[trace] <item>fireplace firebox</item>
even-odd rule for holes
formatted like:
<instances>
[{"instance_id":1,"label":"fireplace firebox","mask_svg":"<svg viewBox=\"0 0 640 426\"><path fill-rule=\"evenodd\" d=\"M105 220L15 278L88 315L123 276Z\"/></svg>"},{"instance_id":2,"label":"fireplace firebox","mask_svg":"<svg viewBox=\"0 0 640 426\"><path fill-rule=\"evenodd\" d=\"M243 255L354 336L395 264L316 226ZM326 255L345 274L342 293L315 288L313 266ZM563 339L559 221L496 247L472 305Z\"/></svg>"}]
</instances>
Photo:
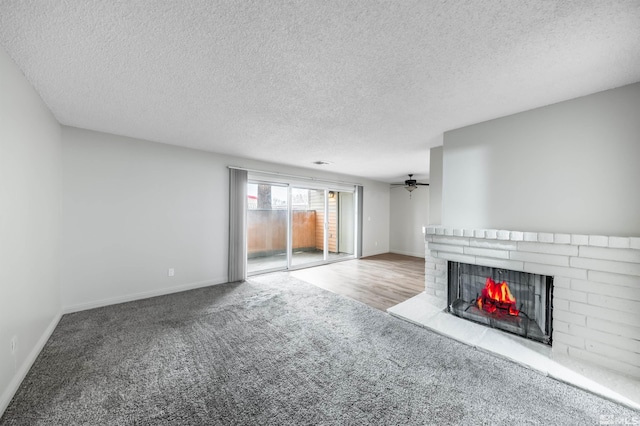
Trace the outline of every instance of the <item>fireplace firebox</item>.
<instances>
[{"instance_id":1,"label":"fireplace firebox","mask_svg":"<svg viewBox=\"0 0 640 426\"><path fill-rule=\"evenodd\" d=\"M553 277L503 269L449 261L448 266L448 311L454 315L546 344L551 344Z\"/></svg>"}]
</instances>

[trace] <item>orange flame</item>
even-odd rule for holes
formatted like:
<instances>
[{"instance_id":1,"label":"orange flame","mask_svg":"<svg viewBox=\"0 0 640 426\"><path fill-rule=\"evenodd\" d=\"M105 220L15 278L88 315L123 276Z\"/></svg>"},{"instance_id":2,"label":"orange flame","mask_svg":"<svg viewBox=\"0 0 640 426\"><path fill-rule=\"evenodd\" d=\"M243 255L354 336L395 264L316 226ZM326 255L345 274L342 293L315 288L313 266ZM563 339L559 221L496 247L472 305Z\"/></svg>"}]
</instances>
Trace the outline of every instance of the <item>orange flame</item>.
<instances>
[{"instance_id":1,"label":"orange flame","mask_svg":"<svg viewBox=\"0 0 640 426\"><path fill-rule=\"evenodd\" d=\"M511 293L507 283L504 281L498 284L492 278L488 277L485 286L482 290L482 295L477 300L478 308L487 312L492 313L499 309L506 310L508 311L509 315L518 316L520 311L516 309L516 298Z\"/></svg>"}]
</instances>

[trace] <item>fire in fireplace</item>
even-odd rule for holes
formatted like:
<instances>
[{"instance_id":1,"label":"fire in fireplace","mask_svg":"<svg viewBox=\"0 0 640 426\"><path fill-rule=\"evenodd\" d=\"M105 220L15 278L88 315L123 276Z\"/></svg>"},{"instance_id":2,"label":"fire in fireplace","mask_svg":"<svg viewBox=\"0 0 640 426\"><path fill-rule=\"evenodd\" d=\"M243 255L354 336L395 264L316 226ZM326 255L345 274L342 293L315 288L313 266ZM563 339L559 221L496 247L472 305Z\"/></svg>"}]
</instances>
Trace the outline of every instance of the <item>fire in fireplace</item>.
<instances>
[{"instance_id":1,"label":"fire in fireplace","mask_svg":"<svg viewBox=\"0 0 640 426\"><path fill-rule=\"evenodd\" d=\"M516 307L516 299L512 294L506 281L498 284L490 277L487 277L486 284L476 302L479 309L492 313L502 310L513 316L518 316L520 311Z\"/></svg>"},{"instance_id":2,"label":"fire in fireplace","mask_svg":"<svg viewBox=\"0 0 640 426\"><path fill-rule=\"evenodd\" d=\"M449 261L448 279L449 283L448 302L448 310L454 315L495 328L516 334L542 343L551 344L551 326L553 278L548 276Z\"/></svg>"}]
</instances>

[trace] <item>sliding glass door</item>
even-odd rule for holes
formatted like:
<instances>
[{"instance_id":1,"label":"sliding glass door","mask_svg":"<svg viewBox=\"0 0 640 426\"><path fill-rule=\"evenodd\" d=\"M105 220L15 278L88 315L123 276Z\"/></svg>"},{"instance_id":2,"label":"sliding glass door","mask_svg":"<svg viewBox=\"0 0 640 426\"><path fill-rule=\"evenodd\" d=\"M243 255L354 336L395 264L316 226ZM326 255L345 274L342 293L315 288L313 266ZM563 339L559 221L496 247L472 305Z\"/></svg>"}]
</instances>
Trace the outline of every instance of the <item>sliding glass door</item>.
<instances>
[{"instance_id":1,"label":"sliding glass door","mask_svg":"<svg viewBox=\"0 0 640 426\"><path fill-rule=\"evenodd\" d=\"M247 189L247 274L288 268L288 230L289 226L288 217L288 189L286 185L258 182L249 182Z\"/></svg>"},{"instance_id":2,"label":"sliding glass door","mask_svg":"<svg viewBox=\"0 0 640 426\"><path fill-rule=\"evenodd\" d=\"M265 182L250 180L248 186L247 235L247 271L249 275L258 273L289 269L296 269L354 257L356 244L356 208L355 193L344 188L320 187L280 183Z\"/></svg>"},{"instance_id":3,"label":"sliding glass door","mask_svg":"<svg viewBox=\"0 0 640 426\"><path fill-rule=\"evenodd\" d=\"M326 207L325 194L325 190L318 189L294 188L291 188L291 220L292 236L291 247L292 251L291 260L291 267L299 267L302 265L324 262L325 258L325 211Z\"/></svg>"}]
</instances>

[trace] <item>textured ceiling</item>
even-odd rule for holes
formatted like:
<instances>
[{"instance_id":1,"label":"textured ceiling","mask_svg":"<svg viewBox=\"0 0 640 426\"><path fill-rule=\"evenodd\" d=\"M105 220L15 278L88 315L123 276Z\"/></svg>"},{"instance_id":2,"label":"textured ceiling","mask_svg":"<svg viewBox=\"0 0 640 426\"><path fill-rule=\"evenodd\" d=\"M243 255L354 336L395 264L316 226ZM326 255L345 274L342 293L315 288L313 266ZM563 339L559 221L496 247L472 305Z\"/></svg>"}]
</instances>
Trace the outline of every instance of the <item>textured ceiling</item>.
<instances>
[{"instance_id":1,"label":"textured ceiling","mask_svg":"<svg viewBox=\"0 0 640 426\"><path fill-rule=\"evenodd\" d=\"M407 172L427 178L429 148L440 144L443 131L568 99L640 81L640 0L478 1L344 1L224 1L198 0L180 1L0 0L0 42L26 75L62 124L239 156L351 174L386 181L403 181ZM334 162L327 166L313 166L315 159Z\"/></svg>"}]
</instances>

